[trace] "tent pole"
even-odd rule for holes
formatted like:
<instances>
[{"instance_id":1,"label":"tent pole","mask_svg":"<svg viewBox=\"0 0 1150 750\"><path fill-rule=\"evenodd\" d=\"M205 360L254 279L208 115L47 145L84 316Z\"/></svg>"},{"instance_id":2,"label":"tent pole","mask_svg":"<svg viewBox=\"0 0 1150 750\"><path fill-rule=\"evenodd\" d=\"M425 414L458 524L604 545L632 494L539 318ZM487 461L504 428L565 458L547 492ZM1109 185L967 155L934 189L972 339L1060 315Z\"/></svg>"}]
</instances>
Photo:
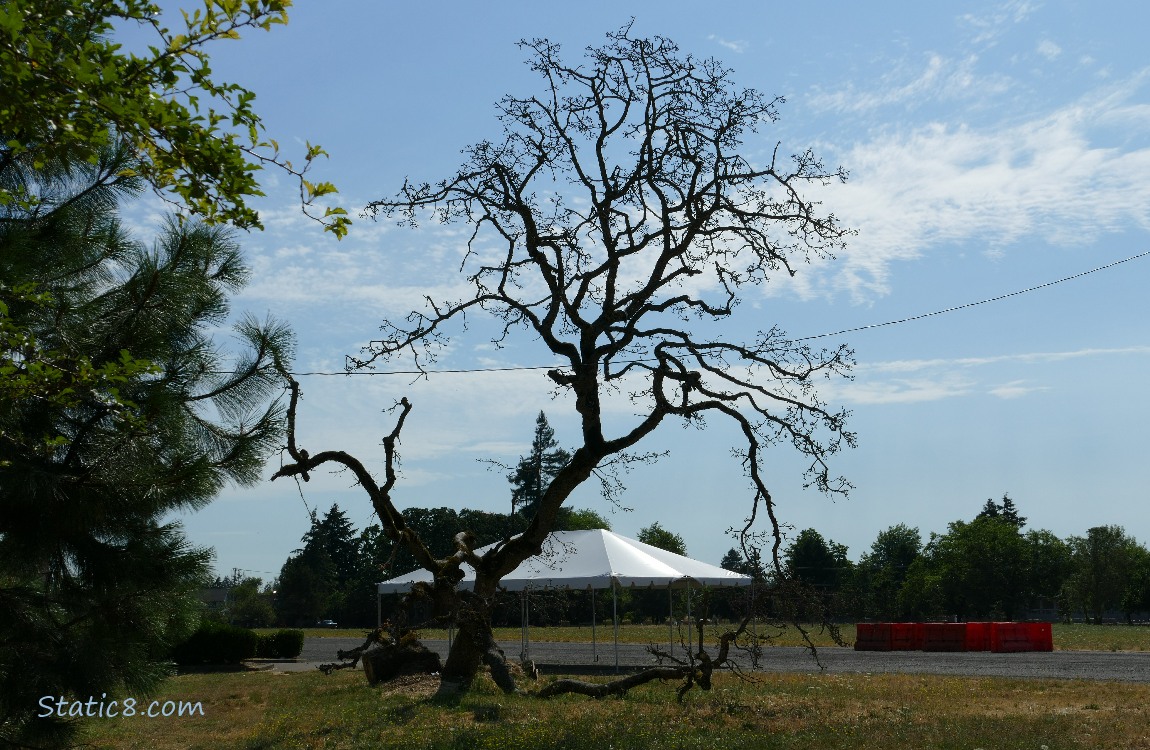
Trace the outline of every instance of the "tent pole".
<instances>
[{"instance_id":1,"label":"tent pole","mask_svg":"<svg viewBox=\"0 0 1150 750\"><path fill-rule=\"evenodd\" d=\"M693 654L693 622L691 618L691 590L689 582L686 591L686 605L688 629L688 652Z\"/></svg>"},{"instance_id":2,"label":"tent pole","mask_svg":"<svg viewBox=\"0 0 1150 750\"><path fill-rule=\"evenodd\" d=\"M529 612L528 591L525 587L521 593L521 648L520 657L521 661L529 659L529 638L528 634L529 624Z\"/></svg>"},{"instance_id":3,"label":"tent pole","mask_svg":"<svg viewBox=\"0 0 1150 750\"><path fill-rule=\"evenodd\" d=\"M591 595L591 610L593 645L593 660L596 664L598 661L597 649L596 630L595 594L595 592L593 584L590 589Z\"/></svg>"},{"instance_id":4,"label":"tent pole","mask_svg":"<svg viewBox=\"0 0 1150 750\"><path fill-rule=\"evenodd\" d=\"M619 670L619 660L618 641L619 623L617 611L617 595L614 581L612 581L613 607L614 635L615 667L616 674Z\"/></svg>"},{"instance_id":5,"label":"tent pole","mask_svg":"<svg viewBox=\"0 0 1150 750\"><path fill-rule=\"evenodd\" d=\"M755 587L754 578L752 577L750 585L750 602L752 617L752 631L753 645L757 647L758 645L757 630L757 612L755 606ZM755 660L752 660L752 672L755 668Z\"/></svg>"},{"instance_id":6,"label":"tent pole","mask_svg":"<svg viewBox=\"0 0 1150 750\"><path fill-rule=\"evenodd\" d=\"M377 629L382 628L382 594L377 591Z\"/></svg>"},{"instance_id":7,"label":"tent pole","mask_svg":"<svg viewBox=\"0 0 1150 750\"><path fill-rule=\"evenodd\" d=\"M668 591L669 613L668 617L669 637L669 653L673 653L674 649L674 628L673 605L673 591L670 583L668 583Z\"/></svg>"}]
</instances>

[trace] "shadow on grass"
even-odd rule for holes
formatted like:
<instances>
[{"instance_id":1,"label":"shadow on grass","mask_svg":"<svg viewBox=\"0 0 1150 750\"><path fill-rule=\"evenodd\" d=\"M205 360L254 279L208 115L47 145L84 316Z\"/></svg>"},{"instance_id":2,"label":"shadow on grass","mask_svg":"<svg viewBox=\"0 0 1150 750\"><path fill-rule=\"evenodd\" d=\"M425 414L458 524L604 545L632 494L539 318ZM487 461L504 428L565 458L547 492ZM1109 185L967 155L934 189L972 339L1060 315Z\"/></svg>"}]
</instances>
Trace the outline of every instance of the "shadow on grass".
<instances>
[{"instance_id":1,"label":"shadow on grass","mask_svg":"<svg viewBox=\"0 0 1150 750\"><path fill-rule=\"evenodd\" d=\"M270 671L275 667L272 663L249 664L209 664L176 666L175 675L224 673L240 673Z\"/></svg>"}]
</instances>

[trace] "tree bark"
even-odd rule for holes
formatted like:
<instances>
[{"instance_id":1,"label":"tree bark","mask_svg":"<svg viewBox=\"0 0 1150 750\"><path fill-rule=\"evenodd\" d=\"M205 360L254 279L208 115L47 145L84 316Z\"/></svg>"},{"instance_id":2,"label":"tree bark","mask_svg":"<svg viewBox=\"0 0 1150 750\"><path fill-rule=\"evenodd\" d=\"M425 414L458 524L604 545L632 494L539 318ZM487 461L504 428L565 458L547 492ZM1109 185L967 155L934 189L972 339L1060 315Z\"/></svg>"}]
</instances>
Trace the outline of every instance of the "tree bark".
<instances>
[{"instance_id":1,"label":"tree bark","mask_svg":"<svg viewBox=\"0 0 1150 750\"><path fill-rule=\"evenodd\" d=\"M489 667L494 682L506 693L517 693L517 686L508 666L504 653L495 641L490 622L490 600L475 593L459 592L460 605L457 621L458 631L443 668L438 694L442 696L463 691L471 685L483 665Z\"/></svg>"}]
</instances>

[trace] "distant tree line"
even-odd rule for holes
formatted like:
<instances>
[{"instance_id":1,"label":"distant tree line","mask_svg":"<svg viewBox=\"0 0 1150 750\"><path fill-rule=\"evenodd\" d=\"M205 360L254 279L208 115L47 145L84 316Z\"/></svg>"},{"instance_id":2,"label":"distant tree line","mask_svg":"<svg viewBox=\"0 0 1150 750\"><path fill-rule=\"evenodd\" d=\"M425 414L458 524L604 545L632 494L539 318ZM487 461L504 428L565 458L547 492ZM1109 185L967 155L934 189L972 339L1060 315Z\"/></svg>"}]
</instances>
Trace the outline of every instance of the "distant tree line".
<instances>
[{"instance_id":1,"label":"distant tree line","mask_svg":"<svg viewBox=\"0 0 1150 750\"><path fill-rule=\"evenodd\" d=\"M334 503L325 515L313 514L310 528L302 538L303 546L292 553L285 562L275 583L274 607L277 623L290 626L313 626L317 621L329 619L350 627L374 627L377 616L376 583L417 570L415 562L402 546L393 544L384 534L377 523L357 532L344 511ZM437 554L448 554L454 547L454 536L461 527L475 534L477 547L492 544L517 531L516 525L521 519L516 515L475 510L440 507L436 508L413 508L406 511L409 525L417 530ZM592 510L566 509L560 519L560 529L609 528L609 524Z\"/></svg>"},{"instance_id":2,"label":"distant tree line","mask_svg":"<svg viewBox=\"0 0 1150 750\"><path fill-rule=\"evenodd\" d=\"M1084 535L1061 539L1047 530L1028 530L1013 500L1005 494L1001 501L988 500L974 519L952 521L943 534L931 533L925 543L919 530L900 523L883 530L856 563L848 559L848 549L811 528L800 531L783 551L781 579L753 548L749 558L733 548L719 561L722 568L754 576L760 583L759 600L771 615L817 620L829 617L841 620L1022 619L1034 613L1095 621L1150 612L1150 552L1118 526L1090 527ZM235 582L230 597L230 621L246 625L310 626L324 619L351 627L373 627L377 617L376 583L414 571L419 566L405 548L390 541L377 523L358 532L337 504L321 517L314 512L301 546L287 558L276 581L260 590L258 578ZM460 528L471 531L477 547L495 543L523 530L537 502L571 454L560 447L544 414L539 412L529 453L507 470L511 498L510 513L448 508L415 508L405 511L407 522L439 556L451 553ZM605 623L613 613L611 595L586 592L531 592L526 605L532 625L587 624L593 615ZM624 621L660 623L685 614L687 593L628 589L615 600L616 610ZM748 592L720 591L696 602L692 611L732 619L747 609ZM610 523L592 510L562 508L556 530L610 529ZM655 522L640 531L638 540L686 556L683 537ZM525 604L518 593L505 593L492 607L494 625L519 624ZM399 596L386 597L385 618L398 612ZM801 590L801 603L781 601Z\"/></svg>"},{"instance_id":3,"label":"distant tree line","mask_svg":"<svg viewBox=\"0 0 1150 750\"><path fill-rule=\"evenodd\" d=\"M1026 522L1008 495L999 502L990 499L971 521L958 520L948 524L946 533L931 533L925 544L918 529L899 524L880 532L868 551L855 563L847 559L847 549L810 528L801 532L786 549L783 558L785 573L819 593L838 617L880 620L977 619L1022 619L1033 613L1098 622L1119 616L1129 621L1150 611L1150 551L1118 525L1090 527L1084 535L1061 539L1048 530L1025 530ZM743 558L732 549L722 564L729 569L742 571Z\"/></svg>"}]
</instances>

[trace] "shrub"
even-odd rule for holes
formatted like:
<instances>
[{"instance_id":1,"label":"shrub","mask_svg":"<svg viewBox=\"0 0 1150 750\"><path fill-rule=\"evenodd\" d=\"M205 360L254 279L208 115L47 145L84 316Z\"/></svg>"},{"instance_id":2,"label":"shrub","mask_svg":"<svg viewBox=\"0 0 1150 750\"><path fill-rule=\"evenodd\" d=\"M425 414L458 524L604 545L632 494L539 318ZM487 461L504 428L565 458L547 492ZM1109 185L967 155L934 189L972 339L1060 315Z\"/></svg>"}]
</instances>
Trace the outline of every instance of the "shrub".
<instances>
[{"instance_id":1,"label":"shrub","mask_svg":"<svg viewBox=\"0 0 1150 750\"><path fill-rule=\"evenodd\" d=\"M273 633L259 634L256 652L256 656L263 658L296 658L302 651L304 640L304 631L296 629L282 629Z\"/></svg>"},{"instance_id":2,"label":"shrub","mask_svg":"<svg viewBox=\"0 0 1150 750\"><path fill-rule=\"evenodd\" d=\"M182 666L209 664L236 664L242 661L256 656L258 637L256 633L247 629L209 621L205 621L187 640L173 647L171 655L174 662Z\"/></svg>"}]
</instances>

